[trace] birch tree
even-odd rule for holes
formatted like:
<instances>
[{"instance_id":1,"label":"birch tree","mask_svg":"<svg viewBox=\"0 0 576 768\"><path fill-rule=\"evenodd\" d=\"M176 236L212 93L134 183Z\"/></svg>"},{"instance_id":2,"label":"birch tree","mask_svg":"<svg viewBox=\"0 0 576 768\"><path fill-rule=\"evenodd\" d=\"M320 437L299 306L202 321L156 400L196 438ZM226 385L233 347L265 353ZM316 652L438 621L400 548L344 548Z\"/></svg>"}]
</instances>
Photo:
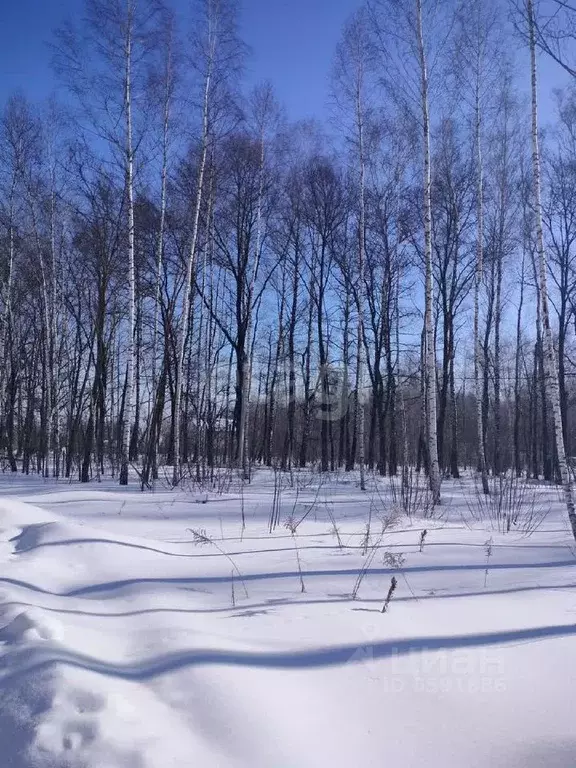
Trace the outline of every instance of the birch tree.
<instances>
[{"instance_id":1,"label":"birch tree","mask_svg":"<svg viewBox=\"0 0 576 768\"><path fill-rule=\"evenodd\" d=\"M24 220L24 206L25 202L23 177L34 143L34 131L31 132L32 125L28 117L28 106L21 96L14 96L8 102L3 113L1 129L3 198L2 219L6 230L7 250L6 264L3 274L2 294L3 304L1 335L1 349L3 364L0 382L0 402L6 439L7 457L12 473L18 469L14 452L17 366L15 347L14 288L14 278L18 247L21 236L18 223Z\"/></svg>"},{"instance_id":2,"label":"birch tree","mask_svg":"<svg viewBox=\"0 0 576 768\"><path fill-rule=\"evenodd\" d=\"M425 325L426 395L427 439L428 443L430 487L435 505L440 502L440 472L438 455L436 405L436 353L433 317L432 235L431 172L429 93L428 67L423 26L422 0L416 0L416 27L418 58L421 78L421 90L420 94L422 117L424 213L425 288Z\"/></svg>"},{"instance_id":3,"label":"birch tree","mask_svg":"<svg viewBox=\"0 0 576 768\"><path fill-rule=\"evenodd\" d=\"M441 4L433 0L412 0L405 2L398 0L372 0L371 9L377 41L383 56L382 78L393 104L410 117L418 131L420 142L421 203L423 227L424 279L424 393L429 482L434 504L440 503L441 480L438 453L437 422L436 349L434 319L434 293L432 247L432 211L431 190L432 186L431 153L431 97L436 94L435 81L431 83L431 70L435 78L453 26L452 3Z\"/></svg>"},{"instance_id":4,"label":"birch tree","mask_svg":"<svg viewBox=\"0 0 576 768\"><path fill-rule=\"evenodd\" d=\"M222 109L222 99L228 96L230 77L236 73L241 63L242 53L236 34L236 8L233 0L201 0L200 15L192 55L199 78L200 123L199 154L196 185L192 208L192 219L190 240L186 265L179 336L177 349L175 379L173 484L177 485L181 478L181 417L184 363L188 338L193 284L195 273L202 207L205 193L205 177L210 147L216 136L216 125Z\"/></svg>"},{"instance_id":5,"label":"birch tree","mask_svg":"<svg viewBox=\"0 0 576 768\"><path fill-rule=\"evenodd\" d=\"M264 217L263 212L265 188L270 181L267 171L268 144L279 117L279 109L275 99L272 87L268 82L254 88L249 107L252 129L257 138L258 148L258 174L254 250L250 260L247 290L247 317L245 359L238 387L241 400L239 411L238 440L238 464L241 469L245 480L249 479L249 469L247 463L247 423L250 399L251 375L253 360L253 334L254 310L259 302L259 295L254 305L256 283L260 272L264 239Z\"/></svg>"},{"instance_id":6,"label":"birch tree","mask_svg":"<svg viewBox=\"0 0 576 768\"><path fill-rule=\"evenodd\" d=\"M540 298L542 325L544 340L544 369L547 393L552 408L557 458L568 516L573 536L576 540L576 513L572 480L565 451L556 356L550 319L547 280L547 264L544 244L541 181L541 165L539 135L538 92L538 75L536 49L536 37L537 33L535 12L533 0L526 0L525 10L528 29L530 64L531 118L533 192L535 215L536 247L538 266L538 289Z\"/></svg>"},{"instance_id":7,"label":"birch tree","mask_svg":"<svg viewBox=\"0 0 576 768\"><path fill-rule=\"evenodd\" d=\"M167 197L168 175L173 144L174 122L174 105L177 76L175 58L175 22L173 13L166 11L163 16L160 37L160 66L152 84L158 94L158 102L161 129L160 150L161 159L160 174L160 205L156 249L152 336L151 385L150 408L146 454L143 464L142 475L143 488L148 484L150 476L155 480L157 476L157 454L161 416L158 406L159 389L158 370L159 327L161 308L161 298L166 232Z\"/></svg>"},{"instance_id":8,"label":"birch tree","mask_svg":"<svg viewBox=\"0 0 576 768\"><path fill-rule=\"evenodd\" d=\"M484 276L485 202L485 171L484 152L486 112L490 105L490 98L497 81L496 68L503 53L495 34L500 21L496 4L490 0L474 0L470 3L462 4L458 11L454 61L455 84L462 95L471 121L474 152L476 195L476 260L474 286L474 387L477 439L477 462L484 494L489 493L486 453L482 379L482 333L480 325L480 299Z\"/></svg>"},{"instance_id":9,"label":"birch tree","mask_svg":"<svg viewBox=\"0 0 576 768\"><path fill-rule=\"evenodd\" d=\"M76 119L80 132L92 131L107 144L109 155L114 160L124 187L125 241L127 268L127 321L125 354L126 364L126 382L124 403L121 413L120 469L119 481L122 486L128 483L129 450L132 433L139 426L134 424L135 396L135 334L136 328L135 177L138 152L141 145L144 122L147 62L152 49L158 6L150 0L86 0L83 25L79 28L68 22L58 31L55 52L55 68L75 98Z\"/></svg>"},{"instance_id":10,"label":"birch tree","mask_svg":"<svg viewBox=\"0 0 576 768\"><path fill-rule=\"evenodd\" d=\"M371 84L370 79L374 75L376 59L372 36L370 34L368 11L365 7L355 13L345 27L336 55L333 90L335 99L340 108L347 132L347 137L351 145L354 174L356 178L358 217L357 225L358 237L357 280L356 285L357 333L356 337L357 349L355 414L361 491L366 489L365 474L365 396L364 372L365 368L364 315L367 303L365 270L366 256L366 180L369 147L370 115L369 93Z\"/></svg>"},{"instance_id":11,"label":"birch tree","mask_svg":"<svg viewBox=\"0 0 576 768\"><path fill-rule=\"evenodd\" d=\"M566 456L576 415L574 395L576 295L574 173L576 111L569 95L561 109L562 138L541 164L534 93L533 172L518 179L530 138L517 124L518 84L501 49L496 0L462 2L452 47L452 0L373 0L345 26L337 53L333 84L344 141L334 143L313 123L287 125L267 85L240 97L242 47L235 30L235 0L198 0L185 68L178 65L185 34L153 0L88 0L77 29L67 26L58 36L57 66L73 97L67 100L68 119L55 139L51 116L17 98L9 100L0 131L0 448L11 471L58 472L87 483L109 473L126 483L131 462L146 489L164 464L177 484L191 471L197 482L218 482L219 466L237 467L242 483L259 463L281 468L359 469L364 487L366 468L395 476L401 458L403 499L408 503L408 461L425 468L435 502L440 500L440 473L476 465L485 488L488 469L553 478L555 469L568 484ZM575 37L573 2L548 0L549 17L537 19L533 0L512 0L531 23L531 42L575 75L569 44ZM555 403L557 389L564 444L559 443ZM505 319L513 300L517 300L515 327ZM468 321L474 356L463 344ZM362 398L366 378L371 397Z\"/></svg>"}]
</instances>

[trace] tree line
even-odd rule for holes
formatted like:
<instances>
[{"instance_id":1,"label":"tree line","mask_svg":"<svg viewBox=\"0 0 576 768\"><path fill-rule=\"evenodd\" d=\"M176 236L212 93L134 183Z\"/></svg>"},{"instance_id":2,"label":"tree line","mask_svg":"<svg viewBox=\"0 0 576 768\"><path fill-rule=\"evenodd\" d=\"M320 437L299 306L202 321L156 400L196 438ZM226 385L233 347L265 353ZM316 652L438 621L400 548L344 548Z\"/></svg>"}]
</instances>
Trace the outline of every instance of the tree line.
<instances>
[{"instance_id":1,"label":"tree line","mask_svg":"<svg viewBox=\"0 0 576 768\"><path fill-rule=\"evenodd\" d=\"M0 127L0 447L6 469L91 480L110 473L125 485L132 466L146 488L163 472L176 485L185 477L205 482L223 467L237 467L247 479L254 465L355 470L394 475L412 466L425 471L437 502L443 477L458 477L464 467L479 470L486 492L488 475L509 472L562 483L571 500L569 457L574 453L576 290L576 92L571 85L556 94L555 114L547 116L543 143L538 121L538 60L545 55L570 74L576 10L559 0L537 9L531 1L371 0L348 19L335 52L330 83L331 124L288 121L269 82L247 90L242 73L249 53L238 33L239 12L234 0L197 0L187 20L156 0L86 0L82 17L54 32L53 64L62 88L47 104L31 104L21 92L7 99Z\"/></svg>"}]
</instances>

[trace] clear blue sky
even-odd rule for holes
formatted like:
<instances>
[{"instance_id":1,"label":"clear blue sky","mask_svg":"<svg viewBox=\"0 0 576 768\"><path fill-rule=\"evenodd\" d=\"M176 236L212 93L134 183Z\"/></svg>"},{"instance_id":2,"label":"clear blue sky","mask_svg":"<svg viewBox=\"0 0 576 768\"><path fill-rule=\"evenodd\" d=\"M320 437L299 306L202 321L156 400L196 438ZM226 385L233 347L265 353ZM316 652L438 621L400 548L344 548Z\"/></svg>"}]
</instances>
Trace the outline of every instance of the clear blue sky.
<instances>
[{"instance_id":1,"label":"clear blue sky","mask_svg":"<svg viewBox=\"0 0 576 768\"><path fill-rule=\"evenodd\" d=\"M336 44L344 22L348 16L359 4L359 0L243 0L242 35L253 51L248 73L249 82L269 79L274 85L280 100L284 104L291 119L313 116L323 117L326 113L327 80ZM54 81L50 68L50 55L47 45L53 29L69 15L82 14L83 0L0 0L0 104L16 89L21 89L33 100L45 98L53 90ZM188 0L175 0L174 6L184 9L188 6Z\"/></svg>"},{"instance_id":2,"label":"clear blue sky","mask_svg":"<svg viewBox=\"0 0 576 768\"><path fill-rule=\"evenodd\" d=\"M344 21L359 4L360 0L243 0L242 35L253 51L248 73L249 82L269 79L274 84L280 101L284 104L290 119L312 117L324 118L327 114L327 82L335 49ZM83 0L0 0L0 105L15 89L21 89L32 100L43 99L53 91L54 81L50 68L50 55L47 45L53 30L68 15L82 14ZM562 84L566 80L550 62L542 63L542 121L547 122L551 106L550 91L553 86ZM188 0L175 0L175 5L183 10L188 6Z\"/></svg>"}]
</instances>

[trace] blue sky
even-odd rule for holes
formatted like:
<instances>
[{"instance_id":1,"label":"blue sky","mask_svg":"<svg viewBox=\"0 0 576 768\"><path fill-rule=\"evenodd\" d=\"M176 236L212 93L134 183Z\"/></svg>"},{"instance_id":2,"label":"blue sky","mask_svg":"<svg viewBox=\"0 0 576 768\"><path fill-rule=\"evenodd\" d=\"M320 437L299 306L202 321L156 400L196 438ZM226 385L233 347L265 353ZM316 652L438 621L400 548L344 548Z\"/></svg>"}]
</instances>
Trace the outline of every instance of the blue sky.
<instances>
[{"instance_id":1,"label":"blue sky","mask_svg":"<svg viewBox=\"0 0 576 768\"><path fill-rule=\"evenodd\" d=\"M271 80L277 89L280 100L284 103L290 117L321 116L326 113L327 83L336 45L346 18L359 6L358 0L244 0L244 18L243 23L244 37L253 49L253 59L250 63L250 75L257 80L265 77Z\"/></svg>"},{"instance_id":2,"label":"blue sky","mask_svg":"<svg viewBox=\"0 0 576 768\"><path fill-rule=\"evenodd\" d=\"M290 117L296 119L312 116L323 117L326 113L327 80L335 47L344 22L358 4L358 0L243 0L242 35L254 52L249 64L248 77L250 81L271 80ZM83 0L0 0L0 104L16 89L21 89L33 100L45 98L53 89L54 81L50 68L50 55L47 44L55 27L65 18L82 12ZM188 0L176 0L175 5L183 9L187 7Z\"/></svg>"},{"instance_id":3,"label":"blue sky","mask_svg":"<svg viewBox=\"0 0 576 768\"><path fill-rule=\"evenodd\" d=\"M243 0L242 35L253 51L248 70L248 81L270 80L275 86L279 100L285 105L289 119L312 117L325 118L329 112L327 105L327 83L336 44L345 20L358 5L360 0ZM0 105L15 89L21 89L32 100L43 99L51 93L55 84L50 68L50 55L47 44L54 28L68 15L81 14L84 0L0 0ZM542 119L546 123L551 107L550 91L552 87L566 81L554 64L542 62ZM174 0L181 9L187 8L188 0Z\"/></svg>"}]
</instances>

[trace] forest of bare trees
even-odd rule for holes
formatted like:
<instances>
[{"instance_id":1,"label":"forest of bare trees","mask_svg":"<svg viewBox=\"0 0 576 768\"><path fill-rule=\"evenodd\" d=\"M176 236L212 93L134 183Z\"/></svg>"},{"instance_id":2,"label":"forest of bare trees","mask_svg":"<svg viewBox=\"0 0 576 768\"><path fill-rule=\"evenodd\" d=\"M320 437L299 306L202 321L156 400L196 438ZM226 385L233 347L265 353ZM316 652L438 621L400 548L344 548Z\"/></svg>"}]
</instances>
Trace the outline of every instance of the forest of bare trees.
<instances>
[{"instance_id":1,"label":"forest of bare trees","mask_svg":"<svg viewBox=\"0 0 576 768\"><path fill-rule=\"evenodd\" d=\"M4 105L0 130L0 448L5 470L92 481L111 473L123 484L136 475L147 488L158 478L209 482L223 468L237 468L246 480L255 466L354 470L394 475L409 467L426 471L435 500L441 499L441 479L477 469L487 492L489 476L505 472L562 482L576 532L570 474L576 407L576 87L555 92L555 114L538 115L538 64L545 57L576 77L569 46L576 38L576 11L568 2L372 0L349 19L335 53L330 89L331 124L288 122L269 82L247 90L242 73L249 53L238 34L238 11L233 0L198 0L186 21L155 0L86 0L82 17L54 32L52 48L60 95L46 104L33 104L18 92Z\"/></svg>"}]
</instances>

